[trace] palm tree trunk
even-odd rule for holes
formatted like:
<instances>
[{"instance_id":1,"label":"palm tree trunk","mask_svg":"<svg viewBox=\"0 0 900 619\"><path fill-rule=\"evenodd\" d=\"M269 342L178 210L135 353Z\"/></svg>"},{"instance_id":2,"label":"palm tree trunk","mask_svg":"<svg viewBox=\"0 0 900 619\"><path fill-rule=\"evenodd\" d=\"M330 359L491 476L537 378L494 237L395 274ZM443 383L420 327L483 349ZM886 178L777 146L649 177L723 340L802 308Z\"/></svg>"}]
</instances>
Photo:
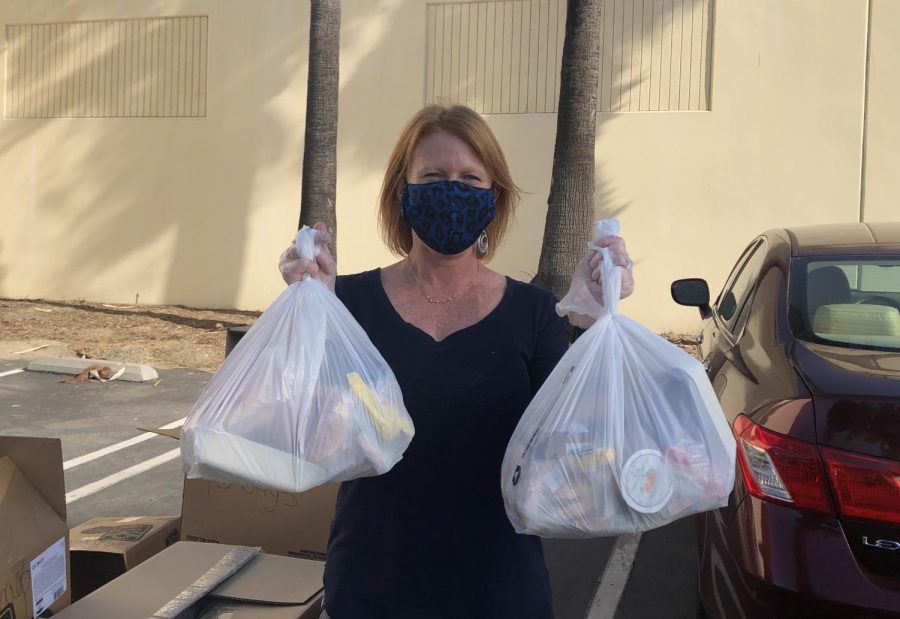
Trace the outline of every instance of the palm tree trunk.
<instances>
[{"instance_id":1,"label":"palm tree trunk","mask_svg":"<svg viewBox=\"0 0 900 619\"><path fill-rule=\"evenodd\" d=\"M311 0L309 63L304 151L303 156L301 205L299 226L312 225L320 221L324 222L333 235L336 231L336 157L338 110L339 78L340 18L341 9L340 0ZM336 245L332 243L332 251L336 254Z\"/></svg>"},{"instance_id":2,"label":"palm tree trunk","mask_svg":"<svg viewBox=\"0 0 900 619\"><path fill-rule=\"evenodd\" d=\"M594 218L596 112L598 91L601 36L601 0L569 0L562 57L556 140L547 215L538 270L534 283L553 292L559 300L566 292L575 266L586 251L586 245L591 237L591 224Z\"/></svg>"}]
</instances>

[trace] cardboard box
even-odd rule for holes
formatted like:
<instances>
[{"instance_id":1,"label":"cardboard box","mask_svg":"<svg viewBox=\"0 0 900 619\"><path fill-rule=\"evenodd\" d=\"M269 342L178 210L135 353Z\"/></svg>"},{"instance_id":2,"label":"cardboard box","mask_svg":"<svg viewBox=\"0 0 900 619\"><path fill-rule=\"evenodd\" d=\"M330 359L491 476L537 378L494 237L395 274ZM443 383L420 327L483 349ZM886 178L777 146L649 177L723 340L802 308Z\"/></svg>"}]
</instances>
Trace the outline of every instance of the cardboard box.
<instances>
[{"instance_id":1,"label":"cardboard box","mask_svg":"<svg viewBox=\"0 0 900 619\"><path fill-rule=\"evenodd\" d=\"M268 490L251 486L202 480L185 479L182 506L182 539L187 541L210 542L261 547L265 553L317 560L324 560L339 484L327 484L302 493L291 493ZM176 439L180 439L180 428L172 429L143 429Z\"/></svg>"},{"instance_id":2,"label":"cardboard box","mask_svg":"<svg viewBox=\"0 0 900 619\"><path fill-rule=\"evenodd\" d=\"M254 487L200 480L185 479L182 506L182 540L212 542L228 544L261 546L266 553L324 561L334 510L338 484L330 484L297 494L267 490Z\"/></svg>"},{"instance_id":3,"label":"cardboard box","mask_svg":"<svg viewBox=\"0 0 900 619\"><path fill-rule=\"evenodd\" d=\"M70 603L70 569L68 555L68 534L61 446L59 439L2 436L0 440L0 617L14 617L18 619L29 619L49 609L56 612Z\"/></svg>"},{"instance_id":4,"label":"cardboard box","mask_svg":"<svg viewBox=\"0 0 900 619\"><path fill-rule=\"evenodd\" d=\"M72 601L78 600L180 540L180 517L160 517L94 518L70 530L70 555L72 579Z\"/></svg>"},{"instance_id":5,"label":"cardboard box","mask_svg":"<svg viewBox=\"0 0 900 619\"><path fill-rule=\"evenodd\" d=\"M165 617L191 619L318 619L321 609L323 563L259 553L257 548L190 542L178 542L56 615L57 619L146 619L150 617Z\"/></svg>"}]
</instances>

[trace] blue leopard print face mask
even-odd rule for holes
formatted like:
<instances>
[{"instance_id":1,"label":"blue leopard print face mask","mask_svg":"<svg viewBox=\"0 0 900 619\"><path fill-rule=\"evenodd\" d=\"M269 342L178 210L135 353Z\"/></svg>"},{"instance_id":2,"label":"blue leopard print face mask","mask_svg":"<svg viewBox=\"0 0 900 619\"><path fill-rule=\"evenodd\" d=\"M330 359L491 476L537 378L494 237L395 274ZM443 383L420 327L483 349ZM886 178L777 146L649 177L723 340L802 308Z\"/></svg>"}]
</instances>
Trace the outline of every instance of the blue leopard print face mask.
<instances>
[{"instance_id":1,"label":"blue leopard print face mask","mask_svg":"<svg viewBox=\"0 0 900 619\"><path fill-rule=\"evenodd\" d=\"M485 189L471 186L459 181L440 181L423 184L407 184L402 194L401 205L402 216L423 242L435 251L447 255L457 254L471 247L485 228L494 218L496 209L493 189Z\"/></svg>"}]
</instances>

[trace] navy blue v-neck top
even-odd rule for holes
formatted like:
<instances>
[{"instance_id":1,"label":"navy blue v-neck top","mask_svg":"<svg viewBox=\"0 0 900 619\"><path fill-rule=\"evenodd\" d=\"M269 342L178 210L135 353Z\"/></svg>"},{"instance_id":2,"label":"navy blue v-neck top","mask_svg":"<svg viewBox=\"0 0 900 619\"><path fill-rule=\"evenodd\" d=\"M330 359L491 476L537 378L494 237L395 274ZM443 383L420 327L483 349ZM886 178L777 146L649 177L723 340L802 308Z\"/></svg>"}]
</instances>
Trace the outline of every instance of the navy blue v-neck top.
<instances>
[{"instance_id":1,"label":"navy blue v-neck top","mask_svg":"<svg viewBox=\"0 0 900 619\"><path fill-rule=\"evenodd\" d=\"M486 618L547 619L552 617L549 581L539 538L516 534L506 516L500 488L500 470L507 443L525 407L567 348L564 320L555 315L555 297L540 288L507 278L506 290L498 306L479 322L453 333L440 342L402 319L385 293L378 270L337 278L336 294L362 326L396 375L416 432L402 460L387 474L343 483L339 491L325 567L326 610L331 619L435 619Z\"/></svg>"}]
</instances>

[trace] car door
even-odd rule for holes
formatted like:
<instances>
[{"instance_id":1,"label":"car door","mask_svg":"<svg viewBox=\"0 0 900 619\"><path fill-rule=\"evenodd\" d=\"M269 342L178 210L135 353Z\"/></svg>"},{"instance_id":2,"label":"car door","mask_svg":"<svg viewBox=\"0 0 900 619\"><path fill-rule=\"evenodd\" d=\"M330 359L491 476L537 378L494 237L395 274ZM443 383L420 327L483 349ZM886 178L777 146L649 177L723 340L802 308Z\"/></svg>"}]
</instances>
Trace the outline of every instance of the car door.
<instances>
[{"instance_id":1,"label":"car door","mask_svg":"<svg viewBox=\"0 0 900 619\"><path fill-rule=\"evenodd\" d=\"M721 404L729 427L733 425L734 419L743 411L738 394L747 392L747 385L751 380L739 350L738 344L745 328L752 304L754 291L767 251L766 239L761 237L754 240L740 256L719 295L712 306L712 316L707 320L701 335L701 357L712 385ZM737 505L733 495L728 505L708 515L722 526L732 518ZM703 539L706 534L701 532L698 539Z\"/></svg>"},{"instance_id":2,"label":"car door","mask_svg":"<svg viewBox=\"0 0 900 619\"><path fill-rule=\"evenodd\" d=\"M766 239L760 236L748 246L736 263L726 283L712 307L713 312L703 329L700 348L702 361L716 393L720 400L724 394L729 380L737 380L746 379L746 369L735 350L745 327L752 303L753 292L766 254ZM731 424L739 411L723 403L727 420Z\"/></svg>"}]
</instances>

